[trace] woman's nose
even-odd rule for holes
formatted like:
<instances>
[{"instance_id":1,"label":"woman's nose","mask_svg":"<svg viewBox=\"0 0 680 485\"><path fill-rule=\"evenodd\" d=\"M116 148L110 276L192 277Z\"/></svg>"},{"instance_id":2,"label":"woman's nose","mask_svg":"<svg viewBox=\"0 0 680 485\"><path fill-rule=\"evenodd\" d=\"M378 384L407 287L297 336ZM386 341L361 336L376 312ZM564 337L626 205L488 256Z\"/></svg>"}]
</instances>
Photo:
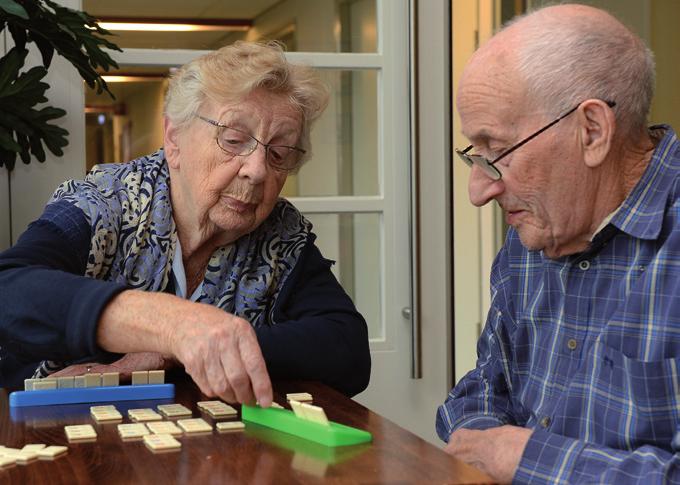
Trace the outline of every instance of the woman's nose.
<instances>
[{"instance_id":1,"label":"woman's nose","mask_svg":"<svg viewBox=\"0 0 680 485\"><path fill-rule=\"evenodd\" d=\"M249 179L251 184L257 184L262 182L266 177L268 168L267 165L267 161L268 151L264 145L258 143L254 151L250 154L244 157L239 172L239 176Z\"/></svg>"},{"instance_id":2,"label":"woman's nose","mask_svg":"<svg viewBox=\"0 0 680 485\"><path fill-rule=\"evenodd\" d=\"M483 206L503 192L505 188L503 179L498 180L494 180L482 169L476 165L472 165L468 185L469 197L472 204L479 207Z\"/></svg>"}]
</instances>

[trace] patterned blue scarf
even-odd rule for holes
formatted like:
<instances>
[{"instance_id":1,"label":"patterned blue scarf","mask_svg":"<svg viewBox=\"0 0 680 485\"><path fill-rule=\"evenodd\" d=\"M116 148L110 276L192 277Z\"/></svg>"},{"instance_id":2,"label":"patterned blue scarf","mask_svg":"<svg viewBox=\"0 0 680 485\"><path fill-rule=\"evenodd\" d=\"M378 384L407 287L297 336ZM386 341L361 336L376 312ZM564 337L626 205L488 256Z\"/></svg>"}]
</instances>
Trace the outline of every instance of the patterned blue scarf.
<instances>
[{"instance_id":1,"label":"patterned blue scarf","mask_svg":"<svg viewBox=\"0 0 680 485\"><path fill-rule=\"evenodd\" d=\"M124 284L134 289L149 291L163 291L169 283L177 238L177 231L172 215L169 172L163 149L125 164L108 164L96 166L84 180L70 180L59 186L50 201L67 200L82 210L91 226L92 239L85 276ZM274 324L273 309L277 296L295 266L310 235L311 225L287 200L279 199L270 215L258 228L229 245L216 249L209 261L198 302L208 303L248 320L254 327ZM44 361L36 372L36 377L44 377L69 363Z\"/></svg>"}]
</instances>

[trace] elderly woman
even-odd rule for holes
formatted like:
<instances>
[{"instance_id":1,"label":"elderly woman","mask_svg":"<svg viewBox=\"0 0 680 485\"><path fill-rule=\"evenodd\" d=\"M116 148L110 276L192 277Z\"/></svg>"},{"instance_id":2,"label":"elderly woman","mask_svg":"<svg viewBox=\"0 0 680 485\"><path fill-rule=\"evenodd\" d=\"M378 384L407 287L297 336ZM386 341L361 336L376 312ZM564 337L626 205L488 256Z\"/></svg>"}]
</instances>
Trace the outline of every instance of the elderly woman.
<instances>
[{"instance_id":1,"label":"elderly woman","mask_svg":"<svg viewBox=\"0 0 680 485\"><path fill-rule=\"evenodd\" d=\"M175 361L184 366L204 394L235 402L257 401L266 406L273 399L270 377L320 380L351 396L366 388L371 370L366 324L330 271L331 263L320 255L310 223L287 201L278 197L288 174L297 170L310 153L309 128L325 107L328 93L311 68L288 63L279 45L238 42L188 63L171 78L165 102L164 149L127 163L97 166L83 181L67 181L57 189L42 216L28 227L15 246L0 255L0 365L2 385L18 385L25 377L122 370L161 368Z\"/></svg>"}]
</instances>

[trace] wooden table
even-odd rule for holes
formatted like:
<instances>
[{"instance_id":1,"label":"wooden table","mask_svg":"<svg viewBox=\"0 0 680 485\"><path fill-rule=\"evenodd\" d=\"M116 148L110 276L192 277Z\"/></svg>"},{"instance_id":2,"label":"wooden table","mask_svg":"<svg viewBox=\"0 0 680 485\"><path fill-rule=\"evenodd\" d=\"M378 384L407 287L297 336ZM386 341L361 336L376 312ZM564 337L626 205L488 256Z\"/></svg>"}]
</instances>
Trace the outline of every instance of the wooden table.
<instances>
[{"instance_id":1,"label":"wooden table","mask_svg":"<svg viewBox=\"0 0 680 485\"><path fill-rule=\"evenodd\" d=\"M68 454L53 461L38 461L25 466L19 465L0 471L0 483L88 484L145 483L151 484L182 483L202 484L211 483L265 484L294 483L490 483L489 478L475 469L450 457L438 448L322 384L307 382L280 382L274 384L276 401L284 405L287 392L310 392L314 397L314 404L322 406L330 420L369 431L373 434L373 442L365 445L329 448L289 435L248 423L245 431L181 437L182 447L180 451L161 454L152 453L141 441L123 442L117 434L116 424L96 424L89 416L89 404L33 407L9 409L8 401L9 390L0 389L0 445L17 448L29 443L68 444ZM189 379L183 376L175 376L168 380L176 384L175 402L182 403L194 412L194 417L201 416L194 403L206 399ZM68 424L93 424L99 436L95 442L70 444L66 440L63 427ZM170 400L122 401L113 404L125 415L128 408L151 407ZM209 422L213 421L206 415L202 415Z\"/></svg>"}]
</instances>

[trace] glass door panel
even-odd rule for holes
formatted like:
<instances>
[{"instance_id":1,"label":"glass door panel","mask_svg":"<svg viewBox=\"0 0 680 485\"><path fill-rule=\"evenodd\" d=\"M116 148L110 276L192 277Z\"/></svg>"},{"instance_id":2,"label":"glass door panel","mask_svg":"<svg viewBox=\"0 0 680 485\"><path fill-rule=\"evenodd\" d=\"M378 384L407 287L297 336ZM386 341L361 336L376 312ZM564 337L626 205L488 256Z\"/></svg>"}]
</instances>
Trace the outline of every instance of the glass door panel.
<instances>
[{"instance_id":1,"label":"glass door panel","mask_svg":"<svg viewBox=\"0 0 680 485\"><path fill-rule=\"evenodd\" d=\"M376 0L231 0L227 2L212 0L170 0L162 2L130 0L83 0L83 9L102 22L103 26L116 34L115 42L122 48L214 50L239 40L276 40L283 43L289 51L320 52L353 52L360 53L377 52Z\"/></svg>"}]
</instances>

